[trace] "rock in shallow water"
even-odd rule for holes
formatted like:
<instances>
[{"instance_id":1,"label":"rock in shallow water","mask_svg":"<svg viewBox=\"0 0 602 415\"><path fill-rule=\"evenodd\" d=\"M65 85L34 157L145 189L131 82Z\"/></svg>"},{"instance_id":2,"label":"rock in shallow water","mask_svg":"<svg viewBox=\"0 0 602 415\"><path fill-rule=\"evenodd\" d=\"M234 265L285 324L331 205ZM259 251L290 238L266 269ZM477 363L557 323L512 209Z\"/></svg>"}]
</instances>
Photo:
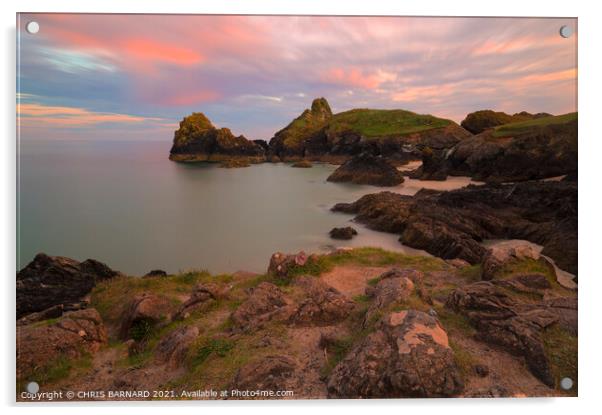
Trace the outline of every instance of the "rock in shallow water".
<instances>
[{"instance_id":1,"label":"rock in shallow water","mask_svg":"<svg viewBox=\"0 0 602 415\"><path fill-rule=\"evenodd\" d=\"M353 236L357 235L358 233L354 228L350 227L344 227L342 228L333 228L329 233L330 237L334 239L347 240L349 240L353 238Z\"/></svg>"},{"instance_id":2,"label":"rock in shallow water","mask_svg":"<svg viewBox=\"0 0 602 415\"><path fill-rule=\"evenodd\" d=\"M353 157L338 168L329 176L327 180L333 182L351 182L357 184L366 184L378 186L395 186L400 184L404 181L403 174L392 164L384 158L375 156L368 153L364 153Z\"/></svg>"}]
</instances>

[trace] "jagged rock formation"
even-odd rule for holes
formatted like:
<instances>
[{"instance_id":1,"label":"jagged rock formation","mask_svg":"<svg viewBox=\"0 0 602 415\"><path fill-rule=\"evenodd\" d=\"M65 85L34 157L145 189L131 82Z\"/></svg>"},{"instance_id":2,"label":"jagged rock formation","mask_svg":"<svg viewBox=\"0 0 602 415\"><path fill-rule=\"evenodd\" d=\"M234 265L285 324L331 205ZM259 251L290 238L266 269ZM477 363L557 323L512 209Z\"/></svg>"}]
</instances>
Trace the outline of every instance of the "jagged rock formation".
<instances>
[{"instance_id":1,"label":"jagged rock formation","mask_svg":"<svg viewBox=\"0 0 602 415\"><path fill-rule=\"evenodd\" d=\"M16 290L17 318L20 318L26 314L41 311L57 305L65 305L68 309L70 304L77 303L90 292L97 282L109 279L120 275L119 271L114 271L104 264L92 259L81 262L68 258L57 256L53 257L40 253L27 266L17 273Z\"/></svg>"},{"instance_id":2,"label":"jagged rock formation","mask_svg":"<svg viewBox=\"0 0 602 415\"><path fill-rule=\"evenodd\" d=\"M490 110L481 110L468 114L461 124L462 127L474 134L478 134L488 129L506 124L551 116L551 114L543 113L531 114L525 111L511 115L501 112L497 112Z\"/></svg>"},{"instance_id":3,"label":"jagged rock formation","mask_svg":"<svg viewBox=\"0 0 602 415\"><path fill-rule=\"evenodd\" d=\"M455 290L449 295L446 305L455 311L464 314L477 329L479 338L490 343L499 345L518 355L524 356L525 361L531 372L549 386L554 386L554 379L551 372L549 360L546 354L542 336L542 331L555 324L560 324L567 331L576 333L577 327L577 303L575 299L571 301L554 299L537 302L529 301L522 301L520 296L511 297L501 287L509 288L517 292L518 286L503 284L507 281L481 281ZM522 276L523 281L533 279Z\"/></svg>"},{"instance_id":4,"label":"jagged rock formation","mask_svg":"<svg viewBox=\"0 0 602 415\"><path fill-rule=\"evenodd\" d=\"M392 164L384 158L375 156L368 153L364 153L355 156L336 169L326 180L333 182L351 182L357 184L366 184L378 186L395 186L401 184L404 180L402 173Z\"/></svg>"},{"instance_id":5,"label":"jagged rock formation","mask_svg":"<svg viewBox=\"0 0 602 415\"><path fill-rule=\"evenodd\" d=\"M461 176L469 176L476 180L504 182L509 181L520 181L546 178L564 175L576 177L577 167L577 113L560 116L540 118L524 122L502 125L465 139L446 151L437 151L423 152L423 165L409 175L414 178L432 180L445 180L448 175Z\"/></svg>"},{"instance_id":6,"label":"jagged rock formation","mask_svg":"<svg viewBox=\"0 0 602 415\"><path fill-rule=\"evenodd\" d=\"M400 241L409 246L424 250L445 259L461 258L475 265L483 260L487 250L480 242L485 239L524 239L544 246L542 253L554 259L561 269L577 274L577 185L573 182L523 182L518 184L473 186L447 192L421 190L414 197L387 192L366 195L353 203L338 203L332 210L356 215L355 219L376 230L400 234Z\"/></svg>"},{"instance_id":7,"label":"jagged rock formation","mask_svg":"<svg viewBox=\"0 0 602 415\"><path fill-rule=\"evenodd\" d=\"M184 162L196 162L200 161L217 162L224 162L231 167L241 167L251 163L258 163L266 160L264 143L247 140L244 136L234 136L228 128L216 129L203 113L194 113L181 120L179 129L174 134L173 145L170 152L170 160Z\"/></svg>"}]
</instances>

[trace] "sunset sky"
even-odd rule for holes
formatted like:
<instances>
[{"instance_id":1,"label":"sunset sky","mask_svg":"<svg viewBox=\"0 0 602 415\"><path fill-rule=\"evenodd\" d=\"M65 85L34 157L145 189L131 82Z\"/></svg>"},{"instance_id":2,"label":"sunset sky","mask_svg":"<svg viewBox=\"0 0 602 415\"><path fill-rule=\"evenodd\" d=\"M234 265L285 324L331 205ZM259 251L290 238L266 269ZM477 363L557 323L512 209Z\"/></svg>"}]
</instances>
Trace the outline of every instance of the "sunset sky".
<instances>
[{"instance_id":1,"label":"sunset sky","mask_svg":"<svg viewBox=\"0 0 602 415\"><path fill-rule=\"evenodd\" d=\"M202 111L217 125L254 139L268 139L311 104L313 97L326 96L335 112L361 107L406 109L461 121L467 113L480 109L494 109L512 113L523 111L559 114L576 110L577 33L567 40L558 35L561 25L577 26L573 19L449 18L236 16L21 14L17 49L21 59L18 74L21 139L171 140L180 118L194 111ZM25 24L33 19L41 24L39 33L32 35L25 32Z\"/></svg>"}]
</instances>

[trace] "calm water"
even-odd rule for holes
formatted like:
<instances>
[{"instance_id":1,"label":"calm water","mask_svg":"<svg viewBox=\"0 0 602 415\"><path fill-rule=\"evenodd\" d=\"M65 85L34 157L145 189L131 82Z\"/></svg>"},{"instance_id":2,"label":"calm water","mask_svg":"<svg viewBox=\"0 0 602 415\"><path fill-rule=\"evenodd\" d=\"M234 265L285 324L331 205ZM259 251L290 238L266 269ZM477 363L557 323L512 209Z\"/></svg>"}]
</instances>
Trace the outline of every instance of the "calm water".
<instances>
[{"instance_id":1,"label":"calm water","mask_svg":"<svg viewBox=\"0 0 602 415\"><path fill-rule=\"evenodd\" d=\"M18 261L22 268L39 252L78 259L95 258L123 272L138 276L158 267L171 272L198 267L213 272L232 272L241 269L262 272L267 268L270 256L274 251L293 252L320 252L339 246L375 246L416 254L426 254L401 245L395 235L375 232L355 224L360 234L351 241L334 241L327 236L332 227L349 225L351 216L328 211L334 203L355 201L361 195L382 190L378 187L328 183L326 179L336 166L319 164L309 169L292 168L287 164L263 164L241 169L225 169L210 165L184 165L171 162L167 159L170 143L146 142L21 142L19 210ZM420 187L447 188L465 186L469 181L465 177L446 182L419 182L410 180L391 190L413 195Z\"/></svg>"}]
</instances>

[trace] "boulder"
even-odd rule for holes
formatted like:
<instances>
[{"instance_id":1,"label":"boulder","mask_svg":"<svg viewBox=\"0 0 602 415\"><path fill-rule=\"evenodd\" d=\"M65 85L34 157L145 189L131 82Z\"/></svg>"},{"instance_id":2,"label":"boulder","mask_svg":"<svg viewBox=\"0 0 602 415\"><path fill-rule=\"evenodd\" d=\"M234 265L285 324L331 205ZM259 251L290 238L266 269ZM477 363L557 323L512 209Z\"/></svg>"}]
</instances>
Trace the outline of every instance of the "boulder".
<instances>
[{"instance_id":1,"label":"boulder","mask_svg":"<svg viewBox=\"0 0 602 415\"><path fill-rule=\"evenodd\" d=\"M17 331L17 378L23 379L62 358L71 360L82 357L83 353L96 353L107 341L107 336L105 328L99 313L93 308L83 310L68 312L61 316L57 321L49 320L47 325L38 323L18 326Z\"/></svg>"},{"instance_id":2,"label":"boulder","mask_svg":"<svg viewBox=\"0 0 602 415\"><path fill-rule=\"evenodd\" d=\"M327 325L336 323L345 319L354 308L354 303L344 295L334 288L315 277L300 277L294 282L303 289L306 297L299 305L291 318L292 322L299 325Z\"/></svg>"},{"instance_id":3,"label":"boulder","mask_svg":"<svg viewBox=\"0 0 602 415\"><path fill-rule=\"evenodd\" d=\"M349 240L353 238L354 236L358 234L358 233L354 228L347 226L349 227L336 228L336 227L332 229L329 233L330 237L333 239L345 240Z\"/></svg>"},{"instance_id":4,"label":"boulder","mask_svg":"<svg viewBox=\"0 0 602 415\"><path fill-rule=\"evenodd\" d=\"M385 273L379 277L379 280L375 287L367 287L366 293L372 300L365 316L364 323L364 328L373 320L375 316L379 316L382 312L387 310L390 305L407 300L414 291L415 285L409 275L413 270L410 270L406 273L400 270L393 270Z\"/></svg>"},{"instance_id":5,"label":"boulder","mask_svg":"<svg viewBox=\"0 0 602 415\"><path fill-rule=\"evenodd\" d=\"M194 162L203 161L224 163L230 167L243 167L251 163L258 163L266 160L265 150L263 146L242 136L234 136L228 128L216 129L203 113L194 113L181 120L179 128L175 133L169 158L173 161L184 162Z\"/></svg>"},{"instance_id":6,"label":"boulder","mask_svg":"<svg viewBox=\"0 0 602 415\"><path fill-rule=\"evenodd\" d=\"M45 320L57 318L63 315L64 309L64 304L60 304L48 308L39 312L32 313L28 314L21 318L16 321L17 326L25 325Z\"/></svg>"},{"instance_id":7,"label":"boulder","mask_svg":"<svg viewBox=\"0 0 602 415\"><path fill-rule=\"evenodd\" d=\"M262 282L258 286L251 289L248 297L231 315L231 320L235 329L240 331L255 330L261 327L267 322L274 320L285 320L289 318L293 311L292 303L276 285L266 282Z\"/></svg>"},{"instance_id":8,"label":"boulder","mask_svg":"<svg viewBox=\"0 0 602 415\"><path fill-rule=\"evenodd\" d=\"M133 336L137 340L143 339L149 330L158 325L167 322L172 306L171 302L167 298L151 293L143 293L134 297L126 307L121 318L121 326L119 332L119 336L123 339L127 339Z\"/></svg>"},{"instance_id":9,"label":"boulder","mask_svg":"<svg viewBox=\"0 0 602 415\"><path fill-rule=\"evenodd\" d=\"M197 284L188 300L183 303L173 317L173 320L179 320L189 317L192 312L207 306L220 298L224 298L226 295L226 290L215 283L209 282L211 283L203 283Z\"/></svg>"},{"instance_id":10,"label":"boulder","mask_svg":"<svg viewBox=\"0 0 602 415\"><path fill-rule=\"evenodd\" d=\"M199 329L195 326L183 326L174 330L162 338L157 345L155 353L156 360L161 363L165 363L170 369L175 369L182 366L187 356L191 346L198 337L199 335Z\"/></svg>"},{"instance_id":11,"label":"boulder","mask_svg":"<svg viewBox=\"0 0 602 415\"><path fill-rule=\"evenodd\" d=\"M388 314L382 319L377 329L353 347L347 355L334 369L328 380L328 395L332 398L368 398L447 397L457 395L464 389L458 369L455 364L453 352L449 345L447 334L436 318L415 309Z\"/></svg>"},{"instance_id":12,"label":"boulder","mask_svg":"<svg viewBox=\"0 0 602 415\"><path fill-rule=\"evenodd\" d=\"M81 262L65 257L55 256L49 256L40 252L27 266L16 274L16 309L17 319L29 313L41 311L57 305L64 304L76 303L86 296L98 282L122 275L102 263L92 259Z\"/></svg>"},{"instance_id":13,"label":"boulder","mask_svg":"<svg viewBox=\"0 0 602 415\"><path fill-rule=\"evenodd\" d=\"M540 260L540 253L529 243L519 243L510 245L496 246L490 248L484 257L481 269L481 280L489 280L493 279L498 271L515 261L520 261L525 259Z\"/></svg>"},{"instance_id":14,"label":"boulder","mask_svg":"<svg viewBox=\"0 0 602 415\"><path fill-rule=\"evenodd\" d=\"M307 255L301 250L298 254L286 254L279 252L274 253L271 258L267 273L271 275L274 275L280 278L287 278L290 271L296 267L305 265L308 260Z\"/></svg>"},{"instance_id":15,"label":"boulder","mask_svg":"<svg viewBox=\"0 0 602 415\"><path fill-rule=\"evenodd\" d=\"M232 383L229 389L233 390L248 391L272 391L295 390L295 378L294 374L298 367L297 362L288 356L282 355L270 355L246 364L238 370Z\"/></svg>"},{"instance_id":16,"label":"boulder","mask_svg":"<svg viewBox=\"0 0 602 415\"><path fill-rule=\"evenodd\" d=\"M333 182L351 182L357 184L363 184L379 186L395 186L401 184L404 180L402 173L392 164L384 158L375 156L368 153L364 153L355 156L336 169L326 180Z\"/></svg>"}]
</instances>

